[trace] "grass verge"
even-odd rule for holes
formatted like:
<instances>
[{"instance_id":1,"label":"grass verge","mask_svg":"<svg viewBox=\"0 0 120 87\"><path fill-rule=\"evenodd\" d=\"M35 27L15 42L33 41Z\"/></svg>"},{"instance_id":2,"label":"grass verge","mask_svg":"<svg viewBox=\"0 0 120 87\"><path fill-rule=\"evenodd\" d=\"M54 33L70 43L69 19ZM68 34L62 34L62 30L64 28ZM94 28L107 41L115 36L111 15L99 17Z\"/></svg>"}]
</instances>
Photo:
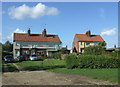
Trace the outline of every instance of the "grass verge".
<instances>
[{"instance_id":1,"label":"grass verge","mask_svg":"<svg viewBox=\"0 0 120 87\"><path fill-rule=\"evenodd\" d=\"M69 74L75 74L82 75L92 78L102 80L108 81L116 83L118 83L118 69L83 69L77 68L73 69L61 68L57 68L49 70L50 71L62 73Z\"/></svg>"}]
</instances>

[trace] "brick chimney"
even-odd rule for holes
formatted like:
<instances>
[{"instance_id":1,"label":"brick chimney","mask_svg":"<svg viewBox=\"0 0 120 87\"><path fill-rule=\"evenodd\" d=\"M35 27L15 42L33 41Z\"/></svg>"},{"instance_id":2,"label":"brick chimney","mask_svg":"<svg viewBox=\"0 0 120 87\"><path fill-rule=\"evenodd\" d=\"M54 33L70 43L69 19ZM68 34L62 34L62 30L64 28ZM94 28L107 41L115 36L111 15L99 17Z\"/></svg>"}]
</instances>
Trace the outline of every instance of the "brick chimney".
<instances>
[{"instance_id":1,"label":"brick chimney","mask_svg":"<svg viewBox=\"0 0 120 87\"><path fill-rule=\"evenodd\" d=\"M114 45L115 50L116 49L116 45Z\"/></svg>"},{"instance_id":2,"label":"brick chimney","mask_svg":"<svg viewBox=\"0 0 120 87\"><path fill-rule=\"evenodd\" d=\"M91 35L91 31L89 29L86 33L86 34L89 38Z\"/></svg>"},{"instance_id":3,"label":"brick chimney","mask_svg":"<svg viewBox=\"0 0 120 87\"><path fill-rule=\"evenodd\" d=\"M29 27L28 30L28 36L30 36L31 31Z\"/></svg>"},{"instance_id":4,"label":"brick chimney","mask_svg":"<svg viewBox=\"0 0 120 87\"><path fill-rule=\"evenodd\" d=\"M46 30L45 28L42 32L42 36L45 37L46 37Z\"/></svg>"}]
</instances>

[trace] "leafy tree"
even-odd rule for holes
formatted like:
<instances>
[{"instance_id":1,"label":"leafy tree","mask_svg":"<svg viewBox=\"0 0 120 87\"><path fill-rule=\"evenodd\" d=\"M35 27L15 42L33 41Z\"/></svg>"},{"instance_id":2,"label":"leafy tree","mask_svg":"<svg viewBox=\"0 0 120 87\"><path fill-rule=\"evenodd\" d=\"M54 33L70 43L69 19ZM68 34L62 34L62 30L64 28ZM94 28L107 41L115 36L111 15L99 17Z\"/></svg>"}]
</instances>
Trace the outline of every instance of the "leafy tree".
<instances>
[{"instance_id":1,"label":"leafy tree","mask_svg":"<svg viewBox=\"0 0 120 87\"><path fill-rule=\"evenodd\" d=\"M13 44L11 42L7 41L6 40L5 44L2 45L3 51L12 52L13 50Z\"/></svg>"},{"instance_id":2,"label":"leafy tree","mask_svg":"<svg viewBox=\"0 0 120 87\"><path fill-rule=\"evenodd\" d=\"M85 48L84 53L84 54L91 55L102 55L104 52L104 47L98 45L96 46L90 46Z\"/></svg>"},{"instance_id":3,"label":"leafy tree","mask_svg":"<svg viewBox=\"0 0 120 87\"><path fill-rule=\"evenodd\" d=\"M105 47L106 46L106 42L104 40L103 42L99 42L98 45L102 47Z\"/></svg>"}]
</instances>

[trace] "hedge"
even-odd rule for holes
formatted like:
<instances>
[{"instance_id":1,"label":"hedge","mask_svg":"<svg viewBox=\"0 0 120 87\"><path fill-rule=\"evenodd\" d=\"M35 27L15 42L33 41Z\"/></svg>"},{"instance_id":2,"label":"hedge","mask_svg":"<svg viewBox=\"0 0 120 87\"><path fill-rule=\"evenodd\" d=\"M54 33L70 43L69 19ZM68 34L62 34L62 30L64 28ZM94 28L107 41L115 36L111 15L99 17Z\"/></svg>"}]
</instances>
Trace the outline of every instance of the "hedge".
<instances>
[{"instance_id":1,"label":"hedge","mask_svg":"<svg viewBox=\"0 0 120 87\"><path fill-rule=\"evenodd\" d=\"M120 59L113 58L107 57L109 56L95 55L78 55L80 56L74 55L68 55L68 57L67 55L65 59L66 63L66 67L68 68L72 68L71 69L76 67L83 68L89 68L93 69L100 68L119 68L120 64Z\"/></svg>"},{"instance_id":2,"label":"hedge","mask_svg":"<svg viewBox=\"0 0 120 87\"><path fill-rule=\"evenodd\" d=\"M57 59L61 59L61 53L57 52L58 53L53 53L51 57L52 58Z\"/></svg>"}]
</instances>

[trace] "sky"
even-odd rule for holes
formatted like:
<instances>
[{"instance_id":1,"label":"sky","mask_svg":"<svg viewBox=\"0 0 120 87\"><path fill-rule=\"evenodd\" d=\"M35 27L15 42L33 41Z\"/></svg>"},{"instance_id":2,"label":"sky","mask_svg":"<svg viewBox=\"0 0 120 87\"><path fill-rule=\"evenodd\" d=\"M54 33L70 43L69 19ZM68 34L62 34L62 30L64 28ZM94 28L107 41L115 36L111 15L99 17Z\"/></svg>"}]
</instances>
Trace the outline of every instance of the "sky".
<instances>
[{"instance_id":1,"label":"sky","mask_svg":"<svg viewBox=\"0 0 120 87\"><path fill-rule=\"evenodd\" d=\"M47 32L47 34L57 34L61 40L62 42L62 46L64 47L67 45L70 50L72 48L72 44L75 34L85 34L87 30L91 30L91 33L95 35L101 35L107 44L107 48L111 48L115 46L113 45L118 45L118 3L116 2L3 2L2 5L2 34L0 32L0 34L2 37L2 43L6 42L8 40L12 42L13 42L12 38L14 37L12 36L14 32L21 33L26 33L29 27L30 27L31 31L31 33L41 34L43 29L46 28Z\"/></svg>"}]
</instances>

